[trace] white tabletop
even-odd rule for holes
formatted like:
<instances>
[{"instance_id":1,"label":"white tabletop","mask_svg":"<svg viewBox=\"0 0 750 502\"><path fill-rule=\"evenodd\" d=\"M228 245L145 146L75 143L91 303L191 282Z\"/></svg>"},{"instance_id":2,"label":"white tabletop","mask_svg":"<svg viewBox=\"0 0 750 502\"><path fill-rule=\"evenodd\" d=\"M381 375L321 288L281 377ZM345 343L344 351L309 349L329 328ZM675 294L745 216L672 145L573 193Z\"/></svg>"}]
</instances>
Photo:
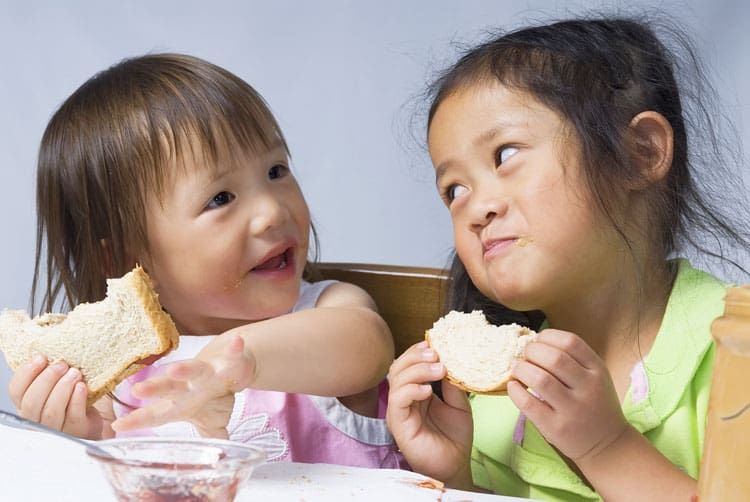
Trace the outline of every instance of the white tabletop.
<instances>
[{"instance_id":1,"label":"white tabletop","mask_svg":"<svg viewBox=\"0 0 750 502\"><path fill-rule=\"evenodd\" d=\"M411 472L391 469L367 469L328 464L309 464L278 462L261 465L254 472L249 482L237 495L236 502L264 500L306 502L338 500L384 501L406 500L410 502L427 501L478 501L497 502L518 501L522 499L451 490L444 490L428 487L430 478ZM81 446L50 435L0 425L0 501L98 501L117 501L102 472L94 460L88 457Z\"/></svg>"}]
</instances>

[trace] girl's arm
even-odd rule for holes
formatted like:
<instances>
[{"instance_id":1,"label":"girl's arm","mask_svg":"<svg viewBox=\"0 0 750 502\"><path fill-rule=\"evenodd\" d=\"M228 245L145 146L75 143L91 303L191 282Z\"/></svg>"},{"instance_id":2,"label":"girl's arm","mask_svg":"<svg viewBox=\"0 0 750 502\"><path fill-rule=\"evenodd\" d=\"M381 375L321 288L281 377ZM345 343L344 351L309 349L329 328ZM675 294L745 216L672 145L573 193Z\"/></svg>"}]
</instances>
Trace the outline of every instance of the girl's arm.
<instances>
[{"instance_id":1,"label":"girl's arm","mask_svg":"<svg viewBox=\"0 0 750 502\"><path fill-rule=\"evenodd\" d=\"M387 325L375 311L374 301L362 290L351 284L337 283L328 287L313 308L246 325L230 330L215 338L193 359L173 363L165 367L165 374L136 384L132 389L133 396L143 399L156 398L156 402L133 412L113 423L113 429L120 431L149 427L180 420L191 421L204 436L227 437L225 428L230 416L235 392L247 388L340 397L357 394L377 385L385 376L393 357L393 342Z\"/></svg>"},{"instance_id":2,"label":"girl's arm","mask_svg":"<svg viewBox=\"0 0 750 502\"><path fill-rule=\"evenodd\" d=\"M516 405L540 431L547 441L555 447L606 501L650 500L659 501L689 501L697 492L697 482L677 468L625 419L610 373L599 356L581 339L572 333L551 329L539 332L535 341L526 347L523 361L518 362L513 369L513 375L518 381L508 382L508 395Z\"/></svg>"},{"instance_id":3,"label":"girl's arm","mask_svg":"<svg viewBox=\"0 0 750 502\"><path fill-rule=\"evenodd\" d=\"M676 467L641 434L633 426L628 426L613 442L601 449L593 451L576 461L577 465L599 494L607 501L629 501L633 500L646 501L690 501L698 492L697 481Z\"/></svg>"},{"instance_id":4,"label":"girl's arm","mask_svg":"<svg viewBox=\"0 0 750 502\"><path fill-rule=\"evenodd\" d=\"M385 322L376 312L375 304L368 294L356 286L345 283L334 283L322 293L315 308L305 310L236 328L221 336L236 334L243 338L247 358L255 361L254 372L248 386L257 389L330 396L345 396L361 392L377 385L384 378L393 359L394 348L391 334Z\"/></svg>"},{"instance_id":5,"label":"girl's arm","mask_svg":"<svg viewBox=\"0 0 750 502\"><path fill-rule=\"evenodd\" d=\"M470 463L473 434L473 423L469 403L465 393L446 381L442 382L443 400L434 395L429 382L444 379L446 371L434 350L430 349L424 341L409 348L393 364L390 371L390 392L386 418L389 427L402 453L414 471L439 479L452 488L481 491L473 485Z\"/></svg>"}]
</instances>

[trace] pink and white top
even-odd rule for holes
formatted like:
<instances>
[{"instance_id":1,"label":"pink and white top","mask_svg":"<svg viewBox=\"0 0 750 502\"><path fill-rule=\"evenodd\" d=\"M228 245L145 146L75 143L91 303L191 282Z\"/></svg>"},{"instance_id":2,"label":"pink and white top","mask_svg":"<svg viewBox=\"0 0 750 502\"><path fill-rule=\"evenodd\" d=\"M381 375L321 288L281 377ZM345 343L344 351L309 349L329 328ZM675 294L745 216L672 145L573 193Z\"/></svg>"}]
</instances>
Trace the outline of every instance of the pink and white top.
<instances>
[{"instance_id":1,"label":"pink and white top","mask_svg":"<svg viewBox=\"0 0 750 502\"><path fill-rule=\"evenodd\" d=\"M316 463L331 463L361 467L390 468L409 468L386 425L385 418L388 385L385 379L379 386L379 398L377 418L362 416L347 408L337 398L280 392L246 389L236 394L234 409L227 427L229 439L259 446L265 450L270 460ZM164 364L194 357L214 336L180 336L179 347L160 360L123 381L115 390L114 412L118 418L146 403L131 396L131 385L159 374ZM197 430L189 422L175 422L154 428L128 432L117 436L158 436L199 437ZM320 295L333 281L322 281L314 283L302 282L299 299L292 312L314 307Z\"/></svg>"}]
</instances>

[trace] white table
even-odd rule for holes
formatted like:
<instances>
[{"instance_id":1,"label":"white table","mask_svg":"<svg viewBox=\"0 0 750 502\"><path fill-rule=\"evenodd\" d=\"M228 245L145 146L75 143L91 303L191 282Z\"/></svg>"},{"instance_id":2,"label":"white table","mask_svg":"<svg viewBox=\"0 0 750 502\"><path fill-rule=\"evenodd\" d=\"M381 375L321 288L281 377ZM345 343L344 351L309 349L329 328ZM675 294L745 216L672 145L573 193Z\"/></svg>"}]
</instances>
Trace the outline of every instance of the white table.
<instances>
[{"instance_id":1,"label":"white table","mask_svg":"<svg viewBox=\"0 0 750 502\"><path fill-rule=\"evenodd\" d=\"M498 502L521 501L517 498L480 494L456 490L441 490L418 485L430 479L412 472L389 469L367 469L328 464L278 463L261 464L254 472L248 485L239 492L235 500L239 502L264 500L305 502L349 500L388 502L403 500L411 502L428 501L475 501ZM44 501L66 502L115 501L115 497L100 468L77 444L46 434L0 425L0 500L9 502Z\"/></svg>"}]
</instances>

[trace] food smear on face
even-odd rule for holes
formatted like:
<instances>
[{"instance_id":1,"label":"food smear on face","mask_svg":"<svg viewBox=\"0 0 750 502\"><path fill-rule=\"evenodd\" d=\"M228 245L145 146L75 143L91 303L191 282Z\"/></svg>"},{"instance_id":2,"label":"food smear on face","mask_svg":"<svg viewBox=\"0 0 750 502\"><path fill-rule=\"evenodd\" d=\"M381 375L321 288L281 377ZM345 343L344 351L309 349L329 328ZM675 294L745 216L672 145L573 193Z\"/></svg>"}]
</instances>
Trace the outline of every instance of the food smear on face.
<instances>
[{"instance_id":1,"label":"food smear on face","mask_svg":"<svg viewBox=\"0 0 750 502\"><path fill-rule=\"evenodd\" d=\"M515 245L519 247L524 247L526 246L533 241L532 239L524 236L520 236L522 237L517 238L515 242Z\"/></svg>"}]
</instances>

